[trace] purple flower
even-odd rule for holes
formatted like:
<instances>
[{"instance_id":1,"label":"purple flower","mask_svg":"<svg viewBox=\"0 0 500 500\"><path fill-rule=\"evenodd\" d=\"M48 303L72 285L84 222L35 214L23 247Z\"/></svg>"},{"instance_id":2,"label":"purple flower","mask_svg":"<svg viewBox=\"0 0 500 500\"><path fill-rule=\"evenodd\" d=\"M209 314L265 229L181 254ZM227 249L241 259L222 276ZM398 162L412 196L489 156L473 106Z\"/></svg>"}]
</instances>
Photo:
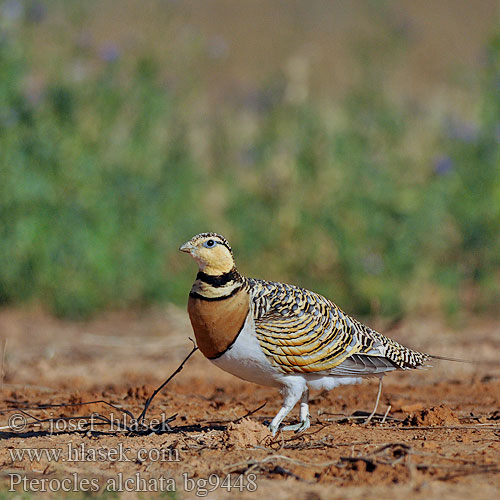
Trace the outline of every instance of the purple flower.
<instances>
[{"instance_id":1,"label":"purple flower","mask_svg":"<svg viewBox=\"0 0 500 500\"><path fill-rule=\"evenodd\" d=\"M479 129L478 125L472 122L468 122L451 119L446 126L446 133L449 138L453 140L457 140L466 143L473 143L477 141L479 134Z\"/></svg>"},{"instance_id":2,"label":"purple flower","mask_svg":"<svg viewBox=\"0 0 500 500\"><path fill-rule=\"evenodd\" d=\"M24 11L24 6L22 2L18 0L10 0L6 2L1 6L1 15L10 21L17 21L23 15Z\"/></svg>"},{"instance_id":3,"label":"purple flower","mask_svg":"<svg viewBox=\"0 0 500 500\"><path fill-rule=\"evenodd\" d=\"M120 56L120 51L117 45L113 43L108 43L103 46L100 51L100 56L102 60L108 63L114 62L118 60Z\"/></svg>"},{"instance_id":4,"label":"purple flower","mask_svg":"<svg viewBox=\"0 0 500 500\"><path fill-rule=\"evenodd\" d=\"M436 158L434 162L434 170L435 174L442 176L447 174L453 170L454 166L453 160L449 156L443 155Z\"/></svg>"}]
</instances>

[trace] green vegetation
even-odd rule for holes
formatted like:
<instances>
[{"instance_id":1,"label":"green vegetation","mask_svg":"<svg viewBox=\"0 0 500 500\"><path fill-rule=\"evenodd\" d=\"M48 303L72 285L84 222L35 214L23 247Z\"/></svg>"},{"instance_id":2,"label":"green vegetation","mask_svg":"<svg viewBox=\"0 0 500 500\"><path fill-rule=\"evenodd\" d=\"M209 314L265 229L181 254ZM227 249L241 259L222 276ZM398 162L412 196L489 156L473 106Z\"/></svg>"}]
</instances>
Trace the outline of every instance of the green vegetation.
<instances>
[{"instance_id":1,"label":"green vegetation","mask_svg":"<svg viewBox=\"0 0 500 500\"><path fill-rule=\"evenodd\" d=\"M409 104L391 98L382 86L383 79L370 64L350 93L331 106L310 98L301 89L300 75L279 76L242 99L227 99L223 106L211 106L196 83L194 67L170 83L153 54L128 56L112 46L98 55L77 43L67 49L63 67L72 71L54 70L39 88L33 84L32 43L24 37L26 26L4 26L0 34L0 301L4 304L39 301L61 316L84 317L101 309L146 305L160 301L184 302L195 271L192 263L177 252L178 246L197 232L209 230L223 233L233 244L240 269L244 274L297 283L330 296L351 313L394 314L439 310L485 310L499 306L500 283L500 36L491 41L482 77L481 110L475 123L465 124L452 116L447 123L436 123Z\"/></svg>"}]
</instances>

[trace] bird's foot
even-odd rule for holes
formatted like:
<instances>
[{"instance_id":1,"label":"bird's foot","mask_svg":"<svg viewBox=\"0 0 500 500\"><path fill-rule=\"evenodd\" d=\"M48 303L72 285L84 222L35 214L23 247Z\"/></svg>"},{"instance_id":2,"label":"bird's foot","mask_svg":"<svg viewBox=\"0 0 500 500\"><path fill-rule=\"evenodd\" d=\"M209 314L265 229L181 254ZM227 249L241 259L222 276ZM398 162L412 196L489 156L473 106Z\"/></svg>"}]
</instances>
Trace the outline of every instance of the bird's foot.
<instances>
[{"instance_id":1,"label":"bird's foot","mask_svg":"<svg viewBox=\"0 0 500 500\"><path fill-rule=\"evenodd\" d=\"M271 432L272 436L275 437L278 430L279 426L276 426L271 423L268 427L270 432Z\"/></svg>"},{"instance_id":2,"label":"bird's foot","mask_svg":"<svg viewBox=\"0 0 500 500\"><path fill-rule=\"evenodd\" d=\"M284 426L281 430L288 431L295 431L296 433L300 433L305 431L306 430L310 427L310 420L309 415L306 419L296 424Z\"/></svg>"},{"instance_id":3,"label":"bird's foot","mask_svg":"<svg viewBox=\"0 0 500 500\"><path fill-rule=\"evenodd\" d=\"M365 425L365 426L369 425L372 421L373 417L377 415L376 414L374 410L366 419L366 420L363 421L361 425Z\"/></svg>"}]
</instances>

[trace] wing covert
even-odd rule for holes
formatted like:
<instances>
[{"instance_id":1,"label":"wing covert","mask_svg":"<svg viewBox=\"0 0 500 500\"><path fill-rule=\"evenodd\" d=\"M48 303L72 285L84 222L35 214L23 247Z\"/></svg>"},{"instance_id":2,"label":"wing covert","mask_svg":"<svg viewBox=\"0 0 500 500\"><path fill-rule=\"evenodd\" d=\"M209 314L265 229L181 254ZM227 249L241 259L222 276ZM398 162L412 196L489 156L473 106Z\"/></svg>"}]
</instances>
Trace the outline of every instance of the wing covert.
<instances>
[{"instance_id":1,"label":"wing covert","mask_svg":"<svg viewBox=\"0 0 500 500\"><path fill-rule=\"evenodd\" d=\"M252 287L257 291L254 295L254 315L257 338L265 354L286 373L297 372L308 373L330 371L340 364L349 356L361 350L362 345L357 336L350 318L329 300L319 295L301 288L285 284L252 280Z\"/></svg>"},{"instance_id":2,"label":"wing covert","mask_svg":"<svg viewBox=\"0 0 500 500\"><path fill-rule=\"evenodd\" d=\"M246 278L251 292L256 333L260 346L272 363L286 373L314 373L321 372L332 375L373 375L396 369L415 368L422 367L429 356L407 348L373 330L347 315L331 301L320 295L305 289L286 284Z\"/></svg>"}]
</instances>

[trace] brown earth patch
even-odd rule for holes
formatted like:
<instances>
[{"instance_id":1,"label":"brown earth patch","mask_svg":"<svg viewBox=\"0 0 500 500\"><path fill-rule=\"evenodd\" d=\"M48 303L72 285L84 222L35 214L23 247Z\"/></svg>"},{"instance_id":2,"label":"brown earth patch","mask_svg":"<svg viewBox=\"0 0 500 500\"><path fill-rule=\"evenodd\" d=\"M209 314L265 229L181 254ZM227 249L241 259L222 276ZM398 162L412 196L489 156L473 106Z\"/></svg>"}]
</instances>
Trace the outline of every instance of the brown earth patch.
<instances>
[{"instance_id":1,"label":"brown earth patch","mask_svg":"<svg viewBox=\"0 0 500 500\"><path fill-rule=\"evenodd\" d=\"M271 435L268 428L262 424L249 418L245 418L237 423L229 423L223 439L228 448L235 447L249 448L264 444L265 441L270 442L272 441Z\"/></svg>"},{"instance_id":2,"label":"brown earth patch","mask_svg":"<svg viewBox=\"0 0 500 500\"><path fill-rule=\"evenodd\" d=\"M460 425L460 420L454 411L450 408L444 405L414 412L409 418L405 419L405 423L416 426L456 426Z\"/></svg>"},{"instance_id":3,"label":"brown earth patch","mask_svg":"<svg viewBox=\"0 0 500 500\"><path fill-rule=\"evenodd\" d=\"M0 392L0 462L3 491L9 488L12 473L28 480L79 478L96 479L102 491L107 481L119 477L156 482L161 477L174 479L178 498L199 498L207 487L209 478L219 484L205 496L218 499L251 498L345 499L400 498L407 500L458 498L497 499L500 489L500 371L497 367L440 362L427 371L394 373L386 377L377 418L370 425L363 425L363 418L372 408L378 384L369 380L360 385L340 387L334 391L310 394L311 427L305 433L281 432L273 439L266 427L281 406L281 397L276 390L247 383L215 368L198 351L153 402L147 414L147 423L169 421L170 431L137 433L124 432L119 426L138 416L151 393L173 372L191 348L189 324L185 312L172 309L143 314L111 314L89 323L73 323L57 320L36 311L0 310L0 333L8 339L3 370L5 374ZM439 322L408 322L388 335L411 346L434 354L485 360L500 352L500 322L477 320L455 332ZM112 418L113 422L94 419L93 428L71 429L63 427L92 414ZM21 457L15 454L21 450L61 450L61 456ZM23 413L31 423L21 430L8 429L9 417ZM147 494L135 491L119 493L120 498L141 498ZM295 423L299 413L296 407L285 422ZM229 490L220 484L229 477L232 482ZM123 448L126 457L112 455ZM61 497L61 491L42 495ZM252 477L258 490L252 491ZM381 419L389 408L384 424Z\"/></svg>"}]
</instances>

